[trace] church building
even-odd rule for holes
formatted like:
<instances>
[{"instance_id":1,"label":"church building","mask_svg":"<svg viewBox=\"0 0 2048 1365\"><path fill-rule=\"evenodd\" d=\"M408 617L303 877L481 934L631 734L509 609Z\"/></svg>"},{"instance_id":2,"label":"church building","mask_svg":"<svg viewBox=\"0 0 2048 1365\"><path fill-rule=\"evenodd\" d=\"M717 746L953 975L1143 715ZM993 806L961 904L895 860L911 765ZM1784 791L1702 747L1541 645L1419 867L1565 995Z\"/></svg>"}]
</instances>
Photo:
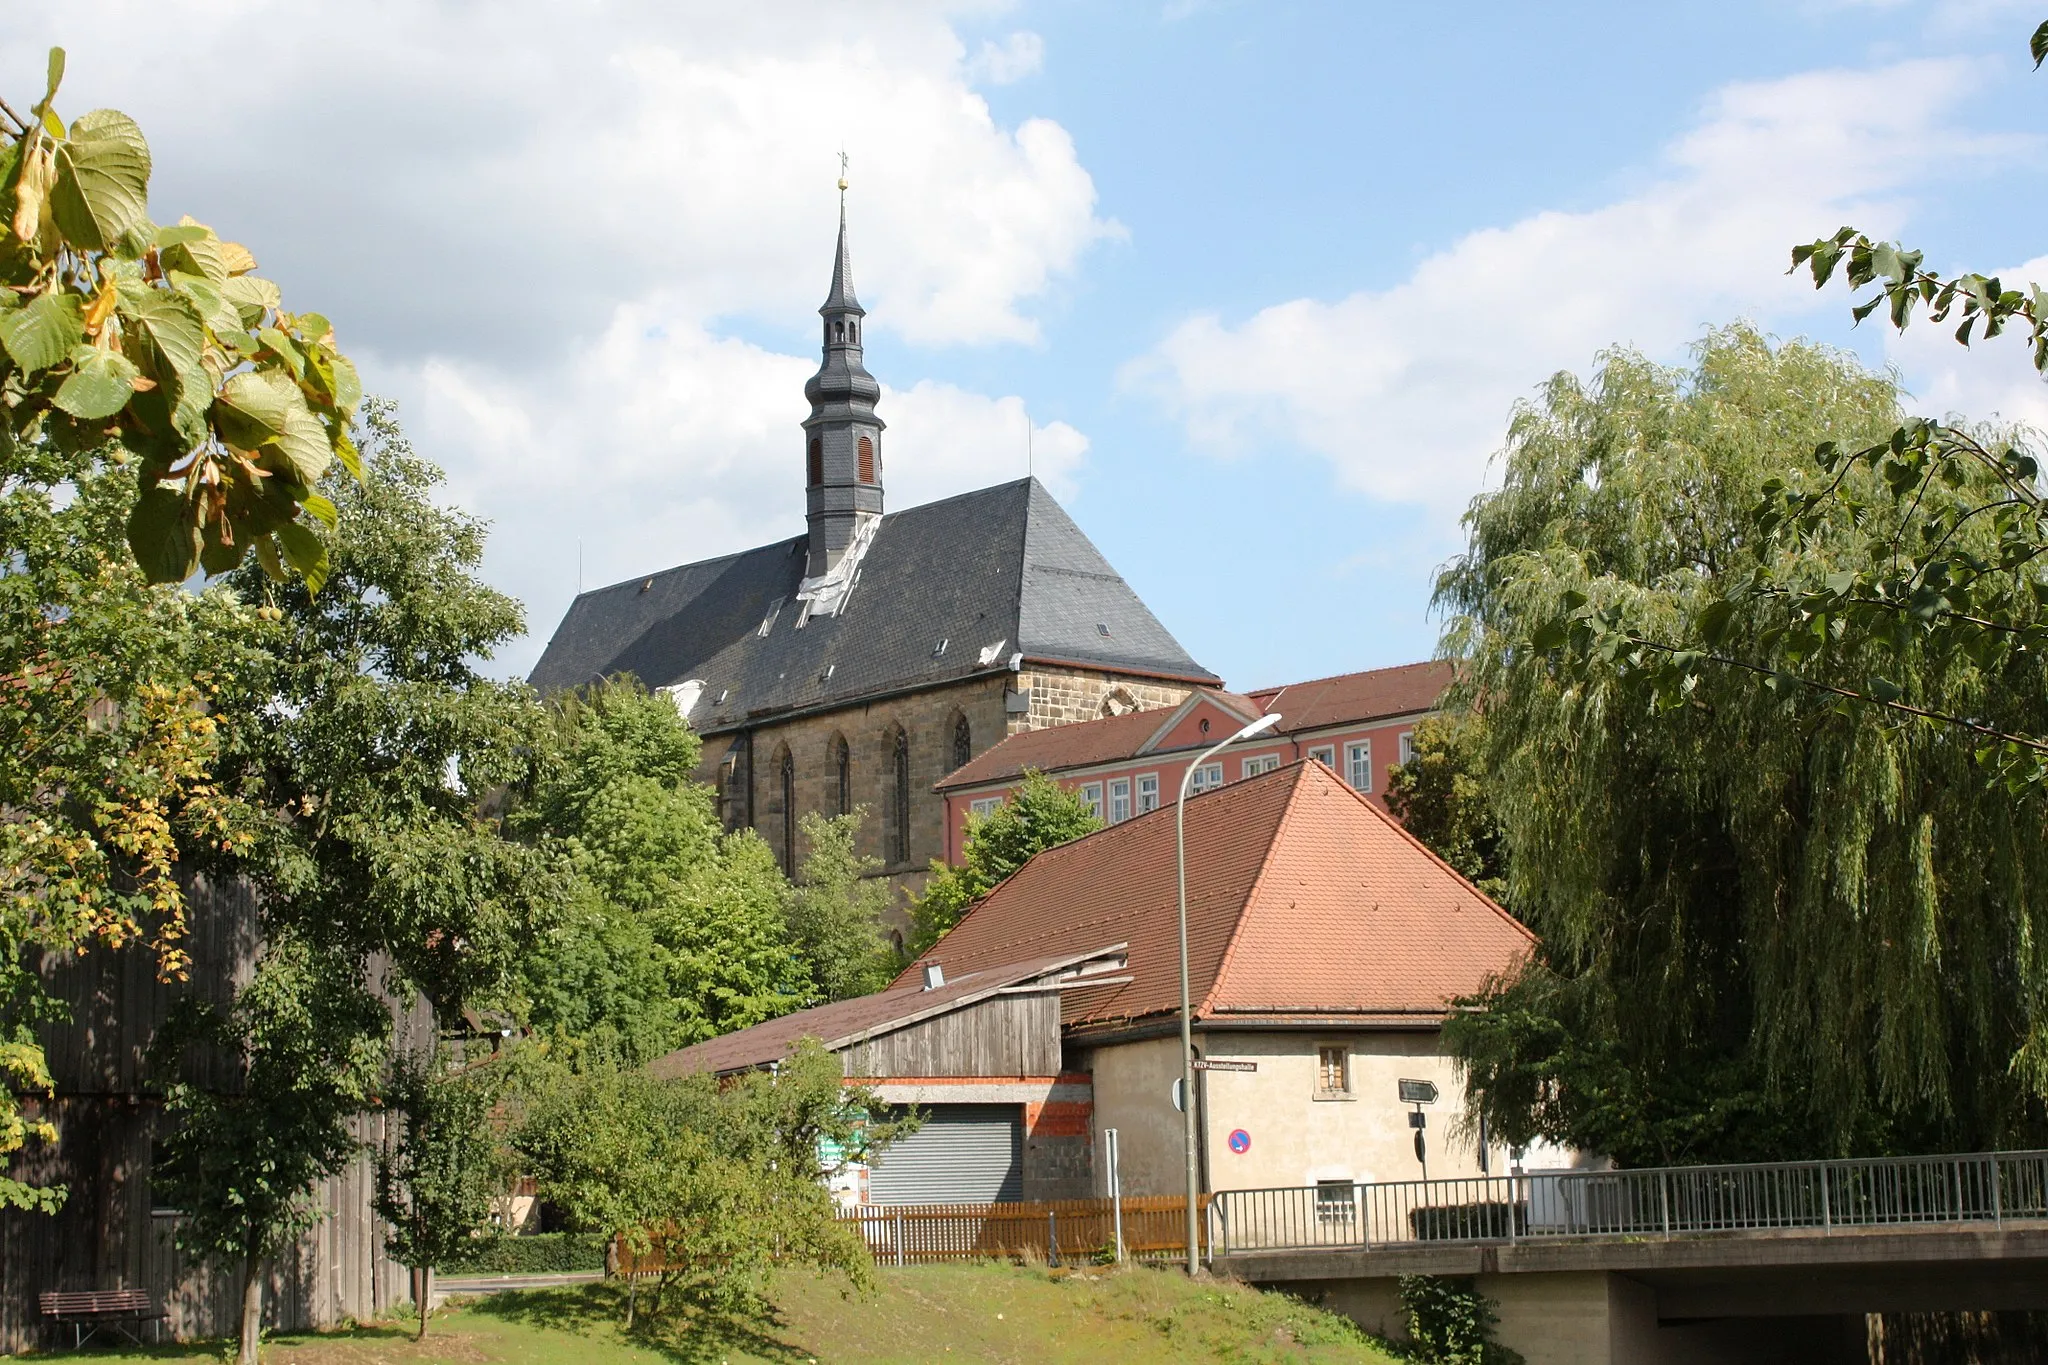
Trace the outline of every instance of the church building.
<instances>
[{"instance_id":1,"label":"church building","mask_svg":"<svg viewBox=\"0 0 2048 1365\"><path fill-rule=\"evenodd\" d=\"M896 512L884 511L885 424L876 411L881 386L866 370L843 209L822 329L822 366L807 383L801 464L808 532L728 556L680 565L578 595L530 676L535 688L552 693L623 673L669 693L705 741L703 779L715 783L727 828L755 827L792 870L802 860L801 814L865 810L860 842L898 888L914 891L930 861L946 853L945 799L933 789L940 779L1013 733L1179 704L1192 690L1220 680L1191 659L1043 486L1031 477Z\"/></svg>"}]
</instances>

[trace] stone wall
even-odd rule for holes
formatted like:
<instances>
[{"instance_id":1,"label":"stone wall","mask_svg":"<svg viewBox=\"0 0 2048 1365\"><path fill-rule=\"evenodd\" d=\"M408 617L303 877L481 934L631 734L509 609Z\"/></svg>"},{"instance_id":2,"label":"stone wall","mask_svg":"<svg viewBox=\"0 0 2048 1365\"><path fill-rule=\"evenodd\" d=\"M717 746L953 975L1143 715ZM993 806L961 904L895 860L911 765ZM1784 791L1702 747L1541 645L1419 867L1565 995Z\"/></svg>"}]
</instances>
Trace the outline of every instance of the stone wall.
<instances>
[{"instance_id":1,"label":"stone wall","mask_svg":"<svg viewBox=\"0 0 2048 1365\"><path fill-rule=\"evenodd\" d=\"M1008 733L1014 733L1088 721L1133 710L1152 710L1175 706L1193 690L1189 686L1137 679L1113 673L1040 667L1027 669L1017 675L1016 686L1029 692L1029 712L1009 716Z\"/></svg>"},{"instance_id":2,"label":"stone wall","mask_svg":"<svg viewBox=\"0 0 2048 1365\"><path fill-rule=\"evenodd\" d=\"M707 736L699 778L717 785L724 822L732 830L751 822L789 868L800 865L806 851L799 832L792 851L786 836L805 812L840 813L836 746L846 744L851 805L864 811L858 839L860 853L881 860L900 925L906 923L908 897L922 889L931 860L945 856L945 801L932 787L956 766L955 727L963 717L968 726L971 755L981 753L1012 733L1099 718L1107 709L1152 709L1177 704L1190 689L1093 671L1038 668L1015 674L986 675L915 692L781 721L770 721L753 728L749 747L741 731ZM899 732L907 739L909 764L908 858L897 856L895 741ZM781 774L784 753L789 756L794 800L786 823ZM1028 709L1012 714L1006 700L1013 690L1028 691Z\"/></svg>"}]
</instances>

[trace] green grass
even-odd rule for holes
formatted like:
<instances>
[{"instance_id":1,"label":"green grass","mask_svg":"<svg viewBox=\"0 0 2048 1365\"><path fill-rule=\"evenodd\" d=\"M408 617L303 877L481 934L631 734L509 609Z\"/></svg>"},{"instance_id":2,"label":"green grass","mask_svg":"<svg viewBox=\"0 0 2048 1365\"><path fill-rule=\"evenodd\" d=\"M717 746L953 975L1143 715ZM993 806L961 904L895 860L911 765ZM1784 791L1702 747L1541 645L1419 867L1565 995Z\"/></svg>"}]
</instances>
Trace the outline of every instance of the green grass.
<instances>
[{"instance_id":1,"label":"green grass","mask_svg":"<svg viewBox=\"0 0 2048 1365\"><path fill-rule=\"evenodd\" d=\"M437 1312L427 1342L415 1346L403 1321L326 1334L276 1338L263 1351L268 1365L641 1365L801 1365L859 1361L863 1365L921 1365L934 1361L1141 1365L1386 1365L1395 1360L1344 1320L1293 1299L1220 1282L1192 1282L1168 1270L1078 1271L981 1264L915 1267L878 1272L879 1289L869 1296L846 1291L843 1283L794 1272L777 1282L774 1312L761 1318L709 1320L680 1313L622 1332L623 1289L611 1284L499 1294ZM218 1359L216 1343L130 1353L132 1358Z\"/></svg>"}]
</instances>

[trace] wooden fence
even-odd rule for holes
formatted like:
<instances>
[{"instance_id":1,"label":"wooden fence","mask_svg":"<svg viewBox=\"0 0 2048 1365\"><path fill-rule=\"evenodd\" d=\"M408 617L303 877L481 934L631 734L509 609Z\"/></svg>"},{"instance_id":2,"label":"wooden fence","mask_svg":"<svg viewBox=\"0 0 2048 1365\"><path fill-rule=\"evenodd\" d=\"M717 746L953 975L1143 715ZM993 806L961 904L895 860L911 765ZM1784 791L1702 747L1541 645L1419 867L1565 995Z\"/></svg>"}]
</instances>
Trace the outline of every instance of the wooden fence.
<instances>
[{"instance_id":1,"label":"wooden fence","mask_svg":"<svg viewBox=\"0 0 2048 1365\"><path fill-rule=\"evenodd\" d=\"M1114 1242L1114 1200L1098 1199L957 1205L867 1205L841 1212L841 1220L856 1223L877 1264L900 1265L955 1260L1028 1257L1054 1264L1084 1262L1111 1255ZM1122 1200L1125 1254L1140 1258L1169 1258L1186 1256L1184 1196L1124 1197ZM1209 1195L1198 1196L1201 1249L1207 1254Z\"/></svg>"}]
</instances>

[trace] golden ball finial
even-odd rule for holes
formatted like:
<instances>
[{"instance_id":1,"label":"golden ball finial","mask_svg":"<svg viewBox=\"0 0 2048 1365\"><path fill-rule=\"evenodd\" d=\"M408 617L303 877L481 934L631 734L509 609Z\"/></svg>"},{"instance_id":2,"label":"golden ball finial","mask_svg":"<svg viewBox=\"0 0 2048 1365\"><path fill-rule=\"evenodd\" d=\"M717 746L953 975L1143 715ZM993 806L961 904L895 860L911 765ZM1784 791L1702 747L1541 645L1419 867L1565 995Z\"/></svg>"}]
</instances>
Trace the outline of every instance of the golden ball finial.
<instances>
[{"instance_id":1,"label":"golden ball finial","mask_svg":"<svg viewBox=\"0 0 2048 1365\"><path fill-rule=\"evenodd\" d=\"M848 181L843 177L837 181L837 188L844 193L849 187Z\"/></svg>"}]
</instances>

